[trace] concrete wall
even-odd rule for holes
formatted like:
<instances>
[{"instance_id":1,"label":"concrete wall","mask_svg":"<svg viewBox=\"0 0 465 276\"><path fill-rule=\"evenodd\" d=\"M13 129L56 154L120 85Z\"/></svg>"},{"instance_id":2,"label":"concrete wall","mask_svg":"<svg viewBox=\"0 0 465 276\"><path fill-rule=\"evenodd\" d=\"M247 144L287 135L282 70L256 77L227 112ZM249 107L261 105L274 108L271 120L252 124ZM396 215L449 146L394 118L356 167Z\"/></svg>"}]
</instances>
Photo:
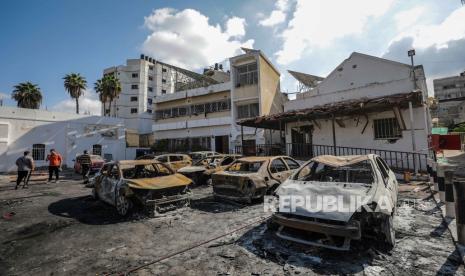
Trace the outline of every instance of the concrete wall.
<instances>
[{"instance_id":1,"label":"concrete wall","mask_svg":"<svg viewBox=\"0 0 465 276\"><path fill-rule=\"evenodd\" d=\"M10 107L0 107L0 130L2 130L0 136L0 172L16 170L15 161L26 150L32 151L33 144L45 144L46 154L50 149L54 148L61 153L67 166L73 166L73 159L84 150L92 150L92 145L97 144L102 145L102 154L112 154L114 160L132 159L136 156L128 156L126 152L125 131L123 120L109 117L92 116L80 115L40 110L22 109ZM36 160L37 166L46 166L45 160Z\"/></svg>"},{"instance_id":2,"label":"concrete wall","mask_svg":"<svg viewBox=\"0 0 465 276\"><path fill-rule=\"evenodd\" d=\"M313 89L304 93L298 94L296 99L285 103L285 111L292 110L302 109L325 104L353 99L367 98L371 98L401 93L407 93L414 90L413 78L411 72L411 67L405 64L357 53L354 53L342 63L319 84ZM422 89L425 96L427 95L425 76L420 66L416 75L418 88Z\"/></svg>"}]
</instances>

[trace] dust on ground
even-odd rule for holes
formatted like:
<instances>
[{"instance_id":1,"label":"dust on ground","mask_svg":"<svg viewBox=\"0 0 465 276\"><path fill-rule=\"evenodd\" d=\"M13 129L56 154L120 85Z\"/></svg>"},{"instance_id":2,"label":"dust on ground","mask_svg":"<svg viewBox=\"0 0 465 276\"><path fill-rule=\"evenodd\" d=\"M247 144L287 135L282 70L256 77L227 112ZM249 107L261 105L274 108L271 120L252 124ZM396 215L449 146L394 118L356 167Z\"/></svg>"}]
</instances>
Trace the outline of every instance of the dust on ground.
<instances>
[{"instance_id":1,"label":"dust on ground","mask_svg":"<svg viewBox=\"0 0 465 276\"><path fill-rule=\"evenodd\" d=\"M441 213L426 184L401 185L399 191L398 214L395 220L397 246L389 252L378 241L368 240L353 243L351 251L341 252L306 246L281 240L268 230L264 221L258 221L268 216L261 204L245 205L228 202L218 202L213 199L210 187L195 187L191 206L170 212L161 217L149 218L136 214L127 219L120 218L112 207L90 198L90 189L84 187L79 180L70 177L58 183L33 182L28 189L13 190L13 184L6 178L0 178L0 257L0 275L95 275L110 274L119 275L138 268L132 275L301 275L324 274L389 275L464 275L465 271ZM185 251L184 252L168 258L171 253ZM208 239L222 237L206 243ZM242 228L231 234L224 234Z\"/></svg>"}]
</instances>

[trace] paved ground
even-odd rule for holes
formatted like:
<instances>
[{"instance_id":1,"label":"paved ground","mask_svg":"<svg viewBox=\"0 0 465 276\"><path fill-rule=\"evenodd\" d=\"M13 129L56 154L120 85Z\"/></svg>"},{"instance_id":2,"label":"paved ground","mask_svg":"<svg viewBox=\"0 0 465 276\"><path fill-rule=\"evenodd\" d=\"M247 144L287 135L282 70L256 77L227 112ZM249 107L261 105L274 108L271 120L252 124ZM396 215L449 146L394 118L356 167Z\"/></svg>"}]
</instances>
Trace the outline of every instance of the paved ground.
<instances>
[{"instance_id":1,"label":"paved ground","mask_svg":"<svg viewBox=\"0 0 465 276\"><path fill-rule=\"evenodd\" d=\"M207 187L194 189L195 197L190 208L185 208L172 212L161 218L146 218L135 216L126 220L120 219L111 207L90 198L90 190L75 180L49 184L39 181L32 183L30 189L14 191L8 179L0 177L0 266L0 275L82 275L121 274L146 265L132 273L136 275L295 275L332 274L385 275L464 275L465 273L446 225L442 219L440 209L432 199L427 184L401 185L398 213L395 223L397 245L391 252L387 252L375 241L364 241L353 244L352 250L344 253L298 245L280 240L267 230L265 223L254 222L268 215L264 213L261 204L248 206L215 202L211 197L211 189ZM179 252L249 224L251 225L231 234L158 262L154 262L175 252ZM2 217L10 212L16 213L10 219Z\"/></svg>"}]
</instances>

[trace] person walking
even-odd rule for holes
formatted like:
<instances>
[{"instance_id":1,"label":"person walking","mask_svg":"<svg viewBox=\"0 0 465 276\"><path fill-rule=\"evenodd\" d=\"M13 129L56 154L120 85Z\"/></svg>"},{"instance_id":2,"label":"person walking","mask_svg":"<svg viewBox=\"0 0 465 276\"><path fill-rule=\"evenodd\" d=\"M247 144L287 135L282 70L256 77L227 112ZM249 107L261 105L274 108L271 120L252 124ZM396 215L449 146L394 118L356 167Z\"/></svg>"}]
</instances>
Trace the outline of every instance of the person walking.
<instances>
[{"instance_id":1,"label":"person walking","mask_svg":"<svg viewBox=\"0 0 465 276\"><path fill-rule=\"evenodd\" d=\"M89 181L89 175L91 164L91 156L89 155L87 150L84 150L83 154L79 156L78 156L77 160L79 163L80 164L81 172L83 178L84 184L87 184Z\"/></svg>"},{"instance_id":2,"label":"person walking","mask_svg":"<svg viewBox=\"0 0 465 276\"><path fill-rule=\"evenodd\" d=\"M60 154L53 149L51 149L50 152L51 153L47 156L46 161L49 161L49 177L48 182L51 182L53 174L55 174L55 182L56 184L59 180L59 172L61 169L62 162L62 158Z\"/></svg>"},{"instance_id":3,"label":"person walking","mask_svg":"<svg viewBox=\"0 0 465 276\"><path fill-rule=\"evenodd\" d=\"M35 166L33 158L29 155L30 153L29 151L25 151L22 157L21 157L16 160L16 165L18 169L17 173L17 177L15 189L16 190L24 178L25 183L22 188L27 188L28 186L28 178L31 176L29 175L35 168Z\"/></svg>"}]
</instances>

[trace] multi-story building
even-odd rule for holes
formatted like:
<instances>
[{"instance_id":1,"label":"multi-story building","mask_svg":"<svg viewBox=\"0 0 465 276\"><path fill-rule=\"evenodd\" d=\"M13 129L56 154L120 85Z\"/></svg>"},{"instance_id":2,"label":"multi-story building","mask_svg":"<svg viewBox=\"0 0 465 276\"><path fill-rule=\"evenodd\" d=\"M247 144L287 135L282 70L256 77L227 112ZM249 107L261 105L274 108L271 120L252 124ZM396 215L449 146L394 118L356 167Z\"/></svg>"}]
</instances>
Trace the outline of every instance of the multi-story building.
<instances>
[{"instance_id":1,"label":"multi-story building","mask_svg":"<svg viewBox=\"0 0 465 276\"><path fill-rule=\"evenodd\" d=\"M171 65L163 63L145 55L141 55L140 59L128 59L124 65L104 69L103 74L116 74L121 83L122 91L118 98L114 100L111 104L107 103L106 106L102 106L102 114L124 119L127 127L136 131L140 134L144 134L151 133L154 109L153 103L156 96L160 96L166 94L171 94L181 89L185 88L186 85L195 81L206 79L203 75Z\"/></svg>"},{"instance_id":2,"label":"multi-story building","mask_svg":"<svg viewBox=\"0 0 465 276\"><path fill-rule=\"evenodd\" d=\"M158 94L154 100L155 119L152 129L156 140L168 150L173 151L204 149L215 150L219 152L229 152L237 145L251 145L267 143L276 133L266 133L262 130L237 126L235 120L281 112L286 98L280 91L280 73L260 50L244 49L244 54L229 58L230 70L224 73L219 66L205 71L202 78L192 78L192 82L186 82L172 93Z\"/></svg>"},{"instance_id":3,"label":"multi-story building","mask_svg":"<svg viewBox=\"0 0 465 276\"><path fill-rule=\"evenodd\" d=\"M439 119L439 124L446 126L465 122L465 71L456 76L448 77L434 80L434 93L438 104L434 110L433 116Z\"/></svg>"}]
</instances>

